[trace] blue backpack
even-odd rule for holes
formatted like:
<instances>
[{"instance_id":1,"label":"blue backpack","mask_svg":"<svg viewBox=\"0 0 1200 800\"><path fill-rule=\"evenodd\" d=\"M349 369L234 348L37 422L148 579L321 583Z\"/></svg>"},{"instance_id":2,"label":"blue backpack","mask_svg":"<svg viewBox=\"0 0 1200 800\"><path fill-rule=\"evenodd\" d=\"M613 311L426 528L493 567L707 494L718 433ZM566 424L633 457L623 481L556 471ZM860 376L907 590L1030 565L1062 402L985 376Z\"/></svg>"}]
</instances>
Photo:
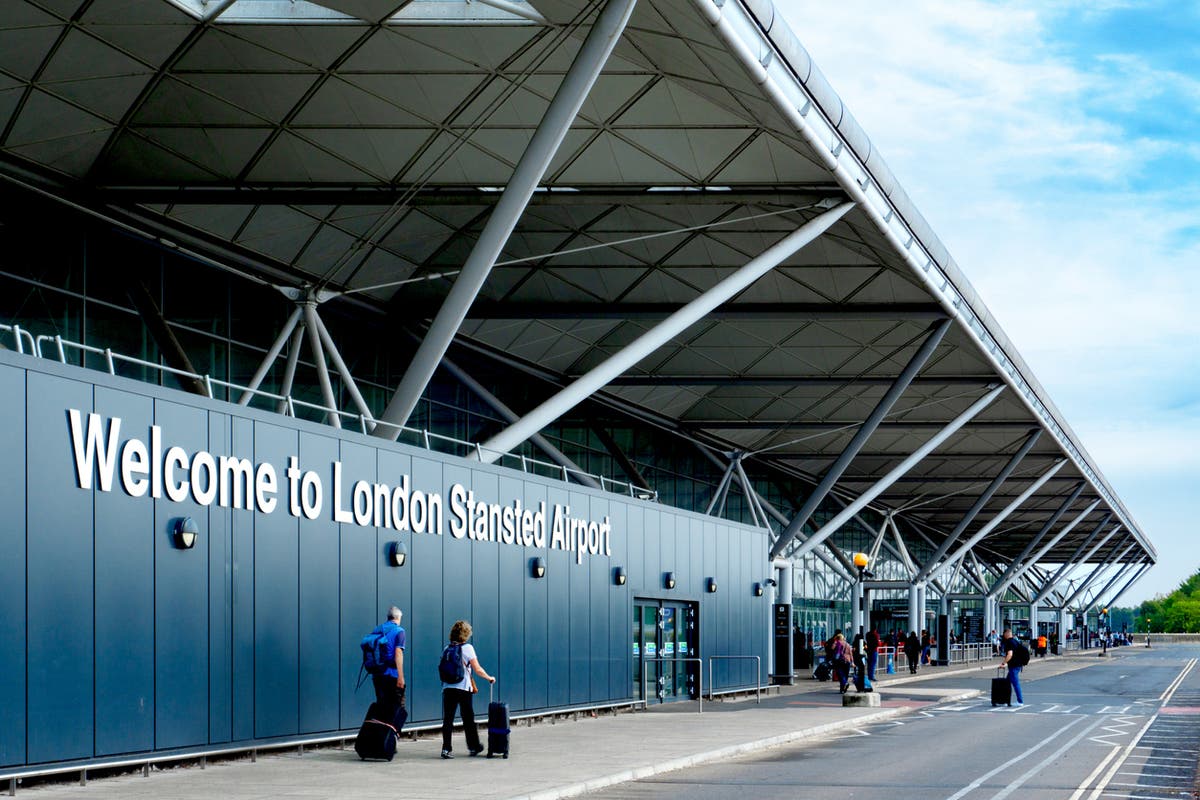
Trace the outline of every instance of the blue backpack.
<instances>
[{"instance_id":1,"label":"blue backpack","mask_svg":"<svg viewBox=\"0 0 1200 800\"><path fill-rule=\"evenodd\" d=\"M367 673L373 675L381 675L394 665L394 652L389 640L389 632L385 625L381 625L362 638L360 645L362 652L362 669Z\"/></svg>"},{"instance_id":2,"label":"blue backpack","mask_svg":"<svg viewBox=\"0 0 1200 800\"><path fill-rule=\"evenodd\" d=\"M444 648L439 664L439 677L443 683L452 684L457 684L462 682L466 676L465 667L463 663L462 648L461 643L451 642Z\"/></svg>"}]
</instances>

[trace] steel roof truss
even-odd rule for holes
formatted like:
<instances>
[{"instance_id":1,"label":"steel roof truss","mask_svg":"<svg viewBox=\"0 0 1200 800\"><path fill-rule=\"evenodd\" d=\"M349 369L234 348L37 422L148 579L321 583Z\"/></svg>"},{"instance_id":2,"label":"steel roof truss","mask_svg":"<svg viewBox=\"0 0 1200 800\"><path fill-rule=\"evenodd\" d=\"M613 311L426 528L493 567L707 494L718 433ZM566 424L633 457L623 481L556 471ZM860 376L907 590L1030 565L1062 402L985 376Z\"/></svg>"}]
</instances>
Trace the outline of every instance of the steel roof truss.
<instances>
[{"instance_id":1,"label":"steel roof truss","mask_svg":"<svg viewBox=\"0 0 1200 800\"><path fill-rule=\"evenodd\" d=\"M1056 473L1068 463L1066 459L1061 459L1054 464L1023 492L983 526L956 550L954 554L937 566L930 570L928 574L929 578L934 577L968 553L973 547L994 531L999 524L1021 506Z\"/></svg>"},{"instance_id":2,"label":"steel roof truss","mask_svg":"<svg viewBox=\"0 0 1200 800\"><path fill-rule=\"evenodd\" d=\"M1109 608L1114 606L1117 601L1127 590L1133 586L1152 565L1148 562L1143 564L1136 574L1113 596L1103 606Z\"/></svg>"},{"instance_id":3,"label":"steel roof truss","mask_svg":"<svg viewBox=\"0 0 1200 800\"><path fill-rule=\"evenodd\" d=\"M1038 533L1033 536L1019 554L1010 564L993 589L992 596L999 597L1016 576L1024 571L1023 563L1031 565L1037 561L1037 556L1026 562L1028 556L1079 497L1086 486L1086 482L1080 481L1042 526ZM1051 546L1067 533L1098 505L1098 499L1089 506L1051 540Z\"/></svg>"},{"instance_id":4,"label":"steel roof truss","mask_svg":"<svg viewBox=\"0 0 1200 800\"><path fill-rule=\"evenodd\" d=\"M562 141L621 35L632 12L635 0L606 0L528 145L522 155L493 211L383 414L381 420L397 425L405 425L433 374L526 207L527 203L557 152ZM395 440L399 429L391 429L386 435Z\"/></svg>"},{"instance_id":5,"label":"steel roof truss","mask_svg":"<svg viewBox=\"0 0 1200 800\"><path fill-rule=\"evenodd\" d=\"M1071 595L1064 600L1064 608L1072 603L1100 577L1113 563L1117 562L1137 545L1136 539L1129 535L1129 538L1133 540L1121 550L1115 550L1084 579Z\"/></svg>"},{"instance_id":6,"label":"steel roof truss","mask_svg":"<svg viewBox=\"0 0 1200 800\"><path fill-rule=\"evenodd\" d=\"M1035 445L1041 436L1041 429L1037 429L1030 434L1022 445L980 495L972 506L959 522L954 529L938 547L934 554L920 570L916 577L917 582L927 578L935 566L945 555L1005 481Z\"/></svg>"},{"instance_id":7,"label":"steel roof truss","mask_svg":"<svg viewBox=\"0 0 1200 800\"><path fill-rule=\"evenodd\" d=\"M1079 557L1107 525L1112 517L1112 511L1106 513L1093 530L1077 548L1073 554L1062 563L1057 571L1044 584L1042 589L1034 600L1039 603L1047 598L1063 579L1068 570L1073 570L1079 562ZM1121 526L1117 526L1096 547L1097 551Z\"/></svg>"},{"instance_id":8,"label":"steel roof truss","mask_svg":"<svg viewBox=\"0 0 1200 800\"><path fill-rule=\"evenodd\" d=\"M770 559L777 557L809 520L811 516L870 438L943 339L951 324L948 318L932 326L922 344L855 434L851 441L825 473L820 482L782 533L770 551Z\"/></svg>"},{"instance_id":9,"label":"steel roof truss","mask_svg":"<svg viewBox=\"0 0 1200 800\"><path fill-rule=\"evenodd\" d=\"M482 444L478 457L486 463L491 463L536 432L560 417L603 387L613 378L624 372L702 319L714 308L725 302L790 256L817 238L852 208L853 204L843 203L817 216L699 296L675 313L643 334L530 412L522 419Z\"/></svg>"}]
</instances>

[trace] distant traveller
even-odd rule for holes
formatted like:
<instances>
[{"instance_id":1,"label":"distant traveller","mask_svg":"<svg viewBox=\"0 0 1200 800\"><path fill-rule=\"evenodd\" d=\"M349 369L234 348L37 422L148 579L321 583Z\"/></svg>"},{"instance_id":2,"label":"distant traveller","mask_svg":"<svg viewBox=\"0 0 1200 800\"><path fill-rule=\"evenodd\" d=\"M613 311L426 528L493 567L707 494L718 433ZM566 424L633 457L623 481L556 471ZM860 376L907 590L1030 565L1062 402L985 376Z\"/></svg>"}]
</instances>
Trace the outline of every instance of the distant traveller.
<instances>
[{"instance_id":1,"label":"distant traveller","mask_svg":"<svg viewBox=\"0 0 1200 800\"><path fill-rule=\"evenodd\" d=\"M867 677L870 682L875 682L878 655L878 651L880 646L880 638L876 629L872 627L866 637L866 659Z\"/></svg>"},{"instance_id":2,"label":"distant traveller","mask_svg":"<svg viewBox=\"0 0 1200 800\"><path fill-rule=\"evenodd\" d=\"M911 631L904 642L904 651L909 668L911 674L917 674L918 667L921 651L921 643L917 635L916 631Z\"/></svg>"},{"instance_id":3,"label":"distant traveller","mask_svg":"<svg viewBox=\"0 0 1200 800\"><path fill-rule=\"evenodd\" d=\"M382 708L389 709L393 715L396 710L405 707L405 696L406 688L403 669L404 652L406 644L406 631L400 626L402 611L394 605L389 608L387 620L374 630L372 634L382 634L386 643L387 654L386 659L389 665L383 672L371 675L377 701Z\"/></svg>"},{"instance_id":4,"label":"distant traveller","mask_svg":"<svg viewBox=\"0 0 1200 800\"><path fill-rule=\"evenodd\" d=\"M845 694L847 690L851 666L853 662L853 656L850 645L846 642L840 630L834 635L832 649L833 654L832 663L838 679L841 693Z\"/></svg>"},{"instance_id":5,"label":"distant traveller","mask_svg":"<svg viewBox=\"0 0 1200 800\"><path fill-rule=\"evenodd\" d=\"M1012 687L1017 706L1023 705L1023 697L1020 682L1020 673L1022 668L1029 663L1030 657L1028 649L1018 640L1014 638L1011 629L1006 628L1003 632L1001 645L1004 656L1004 664L1008 669L1008 680Z\"/></svg>"}]
</instances>

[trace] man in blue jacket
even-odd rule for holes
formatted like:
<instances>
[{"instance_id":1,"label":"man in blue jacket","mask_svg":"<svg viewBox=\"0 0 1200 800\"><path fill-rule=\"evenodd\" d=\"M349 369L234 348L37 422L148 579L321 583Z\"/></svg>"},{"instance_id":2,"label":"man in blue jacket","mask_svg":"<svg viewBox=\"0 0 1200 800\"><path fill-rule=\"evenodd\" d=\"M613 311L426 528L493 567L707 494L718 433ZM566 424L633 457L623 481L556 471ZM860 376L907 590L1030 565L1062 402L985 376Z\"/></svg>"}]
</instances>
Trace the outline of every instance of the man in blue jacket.
<instances>
[{"instance_id":1,"label":"man in blue jacket","mask_svg":"<svg viewBox=\"0 0 1200 800\"><path fill-rule=\"evenodd\" d=\"M404 628L400 626L402 612L397 606L390 606L388 613L388 619L373 631L384 633L391 656L389 667L383 672L372 676L377 701L382 707L392 709L403 708L405 704L405 683L403 667L403 659L406 642L406 634Z\"/></svg>"}]
</instances>

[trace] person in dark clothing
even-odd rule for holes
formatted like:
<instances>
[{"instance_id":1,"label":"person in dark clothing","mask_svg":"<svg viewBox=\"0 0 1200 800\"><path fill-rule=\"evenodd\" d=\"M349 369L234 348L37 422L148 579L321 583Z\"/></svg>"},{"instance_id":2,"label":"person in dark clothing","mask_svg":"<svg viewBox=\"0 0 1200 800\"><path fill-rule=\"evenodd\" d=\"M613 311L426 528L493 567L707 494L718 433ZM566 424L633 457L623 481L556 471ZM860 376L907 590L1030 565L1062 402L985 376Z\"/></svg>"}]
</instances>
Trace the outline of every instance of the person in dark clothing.
<instances>
[{"instance_id":1,"label":"person in dark clothing","mask_svg":"<svg viewBox=\"0 0 1200 800\"><path fill-rule=\"evenodd\" d=\"M880 639L876 630L873 628L867 633L866 640L866 661L867 677L869 681L874 681L877 666L878 650L880 646Z\"/></svg>"},{"instance_id":2,"label":"person in dark clothing","mask_svg":"<svg viewBox=\"0 0 1200 800\"><path fill-rule=\"evenodd\" d=\"M833 638L831 647L833 668L838 680L841 693L846 693L848 686L850 669L853 662L853 657L850 646L845 640L840 630Z\"/></svg>"},{"instance_id":3,"label":"person in dark clothing","mask_svg":"<svg viewBox=\"0 0 1200 800\"><path fill-rule=\"evenodd\" d=\"M403 659L406 643L406 632L400 625L402 613L398 607L390 606L388 614L388 619L372 632L386 634L388 650L391 656L388 660L389 666L384 672L372 676L377 703L389 714L394 715L396 710L405 706L405 695L406 689Z\"/></svg>"},{"instance_id":4,"label":"person in dark clothing","mask_svg":"<svg viewBox=\"0 0 1200 800\"><path fill-rule=\"evenodd\" d=\"M857 633L854 638L851 646L856 673L854 682L857 692L869 692L873 691L867 668L866 642L863 634Z\"/></svg>"},{"instance_id":5,"label":"person in dark clothing","mask_svg":"<svg viewBox=\"0 0 1200 800\"><path fill-rule=\"evenodd\" d=\"M915 631L910 632L904 643L904 650L910 673L916 674L917 672L921 650L921 643Z\"/></svg>"},{"instance_id":6,"label":"person in dark clothing","mask_svg":"<svg viewBox=\"0 0 1200 800\"><path fill-rule=\"evenodd\" d=\"M931 644L931 638L929 632L926 630L922 630L920 640L921 651L920 660L922 664L929 664L929 655Z\"/></svg>"},{"instance_id":7,"label":"person in dark clothing","mask_svg":"<svg viewBox=\"0 0 1200 800\"><path fill-rule=\"evenodd\" d=\"M1004 658L1004 665L1008 667L1007 677L1018 707L1023 705L1023 696L1019 678L1021 670L1024 664L1013 660L1019 650L1024 647L1014 638L1011 629L1006 628L1002 633L1001 648ZM1028 657L1027 651L1024 657L1027 663Z\"/></svg>"}]
</instances>

